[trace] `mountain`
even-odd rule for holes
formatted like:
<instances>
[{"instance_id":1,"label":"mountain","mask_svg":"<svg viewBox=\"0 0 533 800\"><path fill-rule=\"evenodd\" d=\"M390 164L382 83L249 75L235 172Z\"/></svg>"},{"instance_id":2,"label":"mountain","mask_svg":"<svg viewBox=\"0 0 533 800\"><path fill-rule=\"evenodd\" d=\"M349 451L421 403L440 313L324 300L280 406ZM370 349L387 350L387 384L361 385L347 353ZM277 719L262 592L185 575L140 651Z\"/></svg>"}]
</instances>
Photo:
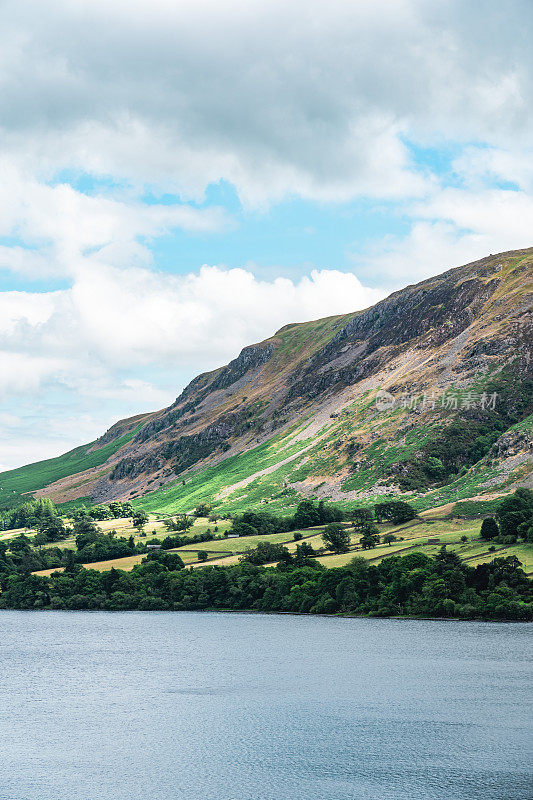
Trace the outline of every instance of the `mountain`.
<instances>
[{"instance_id":1,"label":"mountain","mask_svg":"<svg viewBox=\"0 0 533 800\"><path fill-rule=\"evenodd\" d=\"M533 252L532 248L493 255L398 291L369 309L301 324L286 325L267 340L244 348L228 365L196 377L167 409L118 422L96 441L57 458L0 474L1 497L5 501L24 492L52 498L56 502L107 502L113 499L140 500L147 510L167 511L190 510L201 500L229 510L266 504L271 509L292 505L303 496L325 498L347 503L366 502L387 495L405 495L422 505L505 492L519 485L532 485L532 322Z\"/></svg>"}]
</instances>

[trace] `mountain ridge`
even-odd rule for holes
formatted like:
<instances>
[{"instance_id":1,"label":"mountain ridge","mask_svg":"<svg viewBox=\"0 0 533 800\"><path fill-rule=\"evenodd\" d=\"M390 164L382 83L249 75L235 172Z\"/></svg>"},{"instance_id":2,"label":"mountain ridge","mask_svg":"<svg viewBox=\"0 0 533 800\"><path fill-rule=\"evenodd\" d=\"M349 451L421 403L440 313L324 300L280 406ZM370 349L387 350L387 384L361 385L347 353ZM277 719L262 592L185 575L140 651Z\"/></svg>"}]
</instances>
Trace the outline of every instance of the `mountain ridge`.
<instances>
[{"instance_id":1,"label":"mountain ridge","mask_svg":"<svg viewBox=\"0 0 533 800\"><path fill-rule=\"evenodd\" d=\"M86 448L93 456L107 447L111 451L103 461L68 474L26 491L61 502L130 499L164 510L190 510L198 499L203 474L206 495L216 504L233 508L240 504L290 503L302 496L321 496L348 502L386 494L433 492L460 481L463 467L474 477L477 463L481 478L472 482L472 495L495 487L494 464L504 453L488 458L498 439L518 427L523 459L507 470L499 484L509 486L530 481L530 409L518 395L520 385L530 394L532 324L531 311L533 247L486 257L398 290L368 309L302 323L288 323L266 340L247 346L228 364L195 377L168 408L119 421ZM394 408L387 415L377 410L374 397L379 389L394 395L419 395L446 390L481 393L498 382L510 409L457 409L457 414L444 414L445 409ZM438 437L456 423L459 438L487 439L475 455L457 455L457 474L445 465L436 468L434 481L416 471L413 459L436 459ZM16 477L16 470L0 475L0 485Z\"/></svg>"}]
</instances>

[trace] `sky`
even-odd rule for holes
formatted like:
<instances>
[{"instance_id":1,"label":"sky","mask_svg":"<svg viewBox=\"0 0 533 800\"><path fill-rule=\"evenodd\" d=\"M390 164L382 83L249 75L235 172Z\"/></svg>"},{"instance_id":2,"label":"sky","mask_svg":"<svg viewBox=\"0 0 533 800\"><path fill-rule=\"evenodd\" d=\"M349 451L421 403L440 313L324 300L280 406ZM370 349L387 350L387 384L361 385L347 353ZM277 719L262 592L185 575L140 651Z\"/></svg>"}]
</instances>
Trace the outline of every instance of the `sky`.
<instances>
[{"instance_id":1,"label":"sky","mask_svg":"<svg viewBox=\"0 0 533 800\"><path fill-rule=\"evenodd\" d=\"M126 0L3 0L0 10L0 470L50 457L96 438L119 418L167 406L194 375L227 363L244 346L270 336L282 325L365 308L400 287L492 253L533 245L533 58L530 37L533 9L531 0L434 0Z\"/></svg>"}]
</instances>

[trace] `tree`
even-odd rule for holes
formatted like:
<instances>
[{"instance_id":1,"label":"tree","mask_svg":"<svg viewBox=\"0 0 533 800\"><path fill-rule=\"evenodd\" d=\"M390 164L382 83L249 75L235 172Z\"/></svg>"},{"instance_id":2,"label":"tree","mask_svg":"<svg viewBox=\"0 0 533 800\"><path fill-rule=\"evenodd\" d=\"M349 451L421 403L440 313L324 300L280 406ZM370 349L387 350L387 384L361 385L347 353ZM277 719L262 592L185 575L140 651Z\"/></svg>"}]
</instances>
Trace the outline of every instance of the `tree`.
<instances>
[{"instance_id":1,"label":"tree","mask_svg":"<svg viewBox=\"0 0 533 800\"><path fill-rule=\"evenodd\" d=\"M48 539L46 533L42 531L41 531L37 533L33 539L33 545L39 548L48 543Z\"/></svg>"},{"instance_id":2,"label":"tree","mask_svg":"<svg viewBox=\"0 0 533 800\"><path fill-rule=\"evenodd\" d=\"M240 561L243 562L258 565L283 561L289 562L293 558L287 548L281 545L269 542L260 542L255 549L249 549L240 557Z\"/></svg>"},{"instance_id":3,"label":"tree","mask_svg":"<svg viewBox=\"0 0 533 800\"><path fill-rule=\"evenodd\" d=\"M89 514L93 519L98 520L105 520L111 518L112 514L108 506L102 505L91 507Z\"/></svg>"},{"instance_id":4,"label":"tree","mask_svg":"<svg viewBox=\"0 0 533 800\"><path fill-rule=\"evenodd\" d=\"M374 521L374 516L372 510L368 508L358 508L351 511L349 516L354 528L362 528L365 522Z\"/></svg>"},{"instance_id":5,"label":"tree","mask_svg":"<svg viewBox=\"0 0 533 800\"><path fill-rule=\"evenodd\" d=\"M109 504L109 510L113 518L117 519L121 517L123 514L122 502L114 501Z\"/></svg>"},{"instance_id":6,"label":"tree","mask_svg":"<svg viewBox=\"0 0 533 800\"><path fill-rule=\"evenodd\" d=\"M519 533L519 527L525 523L527 524L527 528L533 524L533 491L528 489L517 489L514 494L504 499L500 504L496 513L500 531L502 536L517 536Z\"/></svg>"},{"instance_id":7,"label":"tree","mask_svg":"<svg viewBox=\"0 0 533 800\"><path fill-rule=\"evenodd\" d=\"M317 511L319 524L326 524L332 522L338 522L344 520L344 512L336 506L327 504L323 500L319 500Z\"/></svg>"},{"instance_id":8,"label":"tree","mask_svg":"<svg viewBox=\"0 0 533 800\"><path fill-rule=\"evenodd\" d=\"M75 561L74 552L70 549L64 550L64 564L65 572L74 572L76 569L76 565Z\"/></svg>"},{"instance_id":9,"label":"tree","mask_svg":"<svg viewBox=\"0 0 533 800\"><path fill-rule=\"evenodd\" d=\"M12 553L16 553L20 554L31 551L31 542L29 538L23 534L11 539L9 542L9 546Z\"/></svg>"},{"instance_id":10,"label":"tree","mask_svg":"<svg viewBox=\"0 0 533 800\"><path fill-rule=\"evenodd\" d=\"M196 517L209 517L212 510L212 507L206 503L200 503L195 509L194 513Z\"/></svg>"},{"instance_id":11,"label":"tree","mask_svg":"<svg viewBox=\"0 0 533 800\"><path fill-rule=\"evenodd\" d=\"M259 533L257 529L251 525L245 522L239 521L233 524L231 529L227 533L231 532L232 534L236 534L240 537L245 536L255 536Z\"/></svg>"},{"instance_id":12,"label":"tree","mask_svg":"<svg viewBox=\"0 0 533 800\"><path fill-rule=\"evenodd\" d=\"M63 522L60 517L55 516L53 517L48 517L42 520L39 524L39 530L46 536L47 542L54 542L59 541L67 536L67 531Z\"/></svg>"},{"instance_id":13,"label":"tree","mask_svg":"<svg viewBox=\"0 0 533 800\"><path fill-rule=\"evenodd\" d=\"M339 523L329 523L326 527L322 536L322 540L327 548L332 550L336 553L344 553L349 551L350 539L350 533Z\"/></svg>"},{"instance_id":14,"label":"tree","mask_svg":"<svg viewBox=\"0 0 533 800\"><path fill-rule=\"evenodd\" d=\"M362 549L371 549L376 546L379 542L379 531L375 525L370 522L366 522L363 526L362 530L363 536L359 539Z\"/></svg>"},{"instance_id":15,"label":"tree","mask_svg":"<svg viewBox=\"0 0 533 800\"><path fill-rule=\"evenodd\" d=\"M208 552L204 550L201 550L197 552L197 557L199 562L203 562L207 561L208 557Z\"/></svg>"},{"instance_id":16,"label":"tree","mask_svg":"<svg viewBox=\"0 0 533 800\"><path fill-rule=\"evenodd\" d=\"M390 533L388 533L383 536L383 542L391 546L391 544L397 540L397 538L394 534Z\"/></svg>"},{"instance_id":17,"label":"tree","mask_svg":"<svg viewBox=\"0 0 533 800\"><path fill-rule=\"evenodd\" d=\"M134 510L132 505L131 502L127 501L122 504L122 515L125 517L132 517L134 513Z\"/></svg>"},{"instance_id":18,"label":"tree","mask_svg":"<svg viewBox=\"0 0 533 800\"><path fill-rule=\"evenodd\" d=\"M387 520L395 524L400 524L408 521L416 517L416 511L408 503L401 501L390 501L374 505L375 518L379 522Z\"/></svg>"},{"instance_id":19,"label":"tree","mask_svg":"<svg viewBox=\"0 0 533 800\"><path fill-rule=\"evenodd\" d=\"M164 520L164 524L169 530L178 531L185 531L190 529L194 525L194 520L190 517L185 514L180 514L176 519L170 518Z\"/></svg>"},{"instance_id":20,"label":"tree","mask_svg":"<svg viewBox=\"0 0 533 800\"><path fill-rule=\"evenodd\" d=\"M81 518L76 521L73 527L73 531L75 538L77 550L81 550L86 546L96 541L100 533L99 529L91 518L86 516Z\"/></svg>"},{"instance_id":21,"label":"tree","mask_svg":"<svg viewBox=\"0 0 533 800\"><path fill-rule=\"evenodd\" d=\"M300 565L310 558L313 558L317 555L312 545L307 542L302 542L302 544L297 544L296 549L296 553L294 559L295 564Z\"/></svg>"},{"instance_id":22,"label":"tree","mask_svg":"<svg viewBox=\"0 0 533 800\"><path fill-rule=\"evenodd\" d=\"M144 564L154 562L163 566L170 571L175 571L183 569L185 565L178 553L173 553L162 551L155 551L148 554L141 563Z\"/></svg>"},{"instance_id":23,"label":"tree","mask_svg":"<svg viewBox=\"0 0 533 800\"><path fill-rule=\"evenodd\" d=\"M494 518L490 517L483 519L481 526L480 533L481 538L487 541L490 541L495 538L499 535L499 531L498 526Z\"/></svg>"},{"instance_id":24,"label":"tree","mask_svg":"<svg viewBox=\"0 0 533 800\"><path fill-rule=\"evenodd\" d=\"M142 531L147 522L149 518L147 513L144 509L140 508L135 511L132 519L133 525L139 532Z\"/></svg>"},{"instance_id":25,"label":"tree","mask_svg":"<svg viewBox=\"0 0 533 800\"><path fill-rule=\"evenodd\" d=\"M312 501L308 500L304 500L299 503L293 519L294 528L308 528L320 524L320 518L318 510Z\"/></svg>"}]
</instances>

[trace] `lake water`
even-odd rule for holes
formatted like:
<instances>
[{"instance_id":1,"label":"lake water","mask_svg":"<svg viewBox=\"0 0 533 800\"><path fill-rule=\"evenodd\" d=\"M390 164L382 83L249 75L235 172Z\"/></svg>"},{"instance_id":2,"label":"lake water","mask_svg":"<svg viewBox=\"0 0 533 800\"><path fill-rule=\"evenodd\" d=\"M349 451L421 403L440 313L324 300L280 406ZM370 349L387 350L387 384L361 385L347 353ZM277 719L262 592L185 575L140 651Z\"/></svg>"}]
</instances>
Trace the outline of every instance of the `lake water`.
<instances>
[{"instance_id":1,"label":"lake water","mask_svg":"<svg viewBox=\"0 0 533 800\"><path fill-rule=\"evenodd\" d=\"M344 619L317 617L206 613L2 612L0 618L0 800L377 800L526 800L533 796L529 769L532 714L528 659L533 628L525 624Z\"/></svg>"}]
</instances>

